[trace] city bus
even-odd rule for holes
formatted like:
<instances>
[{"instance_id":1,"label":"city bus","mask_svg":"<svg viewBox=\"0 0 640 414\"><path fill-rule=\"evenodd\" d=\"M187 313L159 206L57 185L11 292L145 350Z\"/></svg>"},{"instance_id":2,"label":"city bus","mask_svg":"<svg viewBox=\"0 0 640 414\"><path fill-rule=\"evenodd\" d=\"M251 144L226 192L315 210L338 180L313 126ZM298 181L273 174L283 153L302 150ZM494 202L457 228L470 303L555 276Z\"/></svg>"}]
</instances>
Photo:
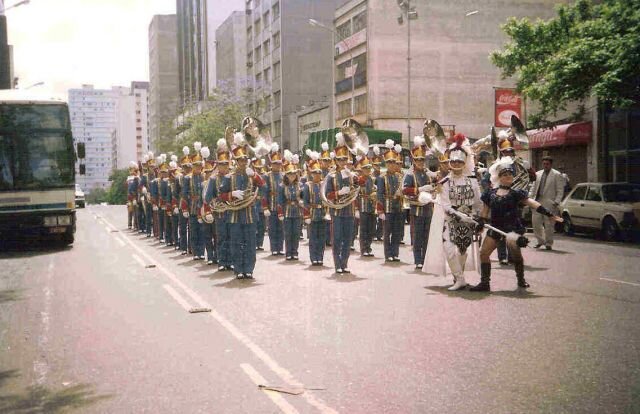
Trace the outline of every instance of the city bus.
<instances>
[{"instance_id":1,"label":"city bus","mask_svg":"<svg viewBox=\"0 0 640 414\"><path fill-rule=\"evenodd\" d=\"M3 241L17 238L54 239L67 244L73 243L76 224L75 201L75 155L68 106L61 100L50 98L19 90L0 90L0 236Z\"/></svg>"}]
</instances>

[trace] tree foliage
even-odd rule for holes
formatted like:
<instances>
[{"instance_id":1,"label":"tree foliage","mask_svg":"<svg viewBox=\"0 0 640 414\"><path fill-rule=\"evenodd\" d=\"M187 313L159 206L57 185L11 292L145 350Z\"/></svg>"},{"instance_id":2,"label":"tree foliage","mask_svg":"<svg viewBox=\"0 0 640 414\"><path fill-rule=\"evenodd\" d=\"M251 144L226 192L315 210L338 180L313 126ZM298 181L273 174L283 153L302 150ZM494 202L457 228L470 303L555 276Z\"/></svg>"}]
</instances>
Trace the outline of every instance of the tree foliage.
<instances>
[{"instance_id":1,"label":"tree foliage","mask_svg":"<svg viewBox=\"0 0 640 414\"><path fill-rule=\"evenodd\" d=\"M110 204L125 204L127 200L127 189L126 180L129 174L127 169L121 169L117 170L113 170L108 180L111 181L111 185L107 194L106 201Z\"/></svg>"},{"instance_id":2,"label":"tree foliage","mask_svg":"<svg viewBox=\"0 0 640 414\"><path fill-rule=\"evenodd\" d=\"M556 115L558 111L567 109L567 103L579 102L584 111L584 103L591 95L615 108L625 108L640 100L640 0L605 0L595 3L590 0L578 0L570 5L560 5L557 9L557 16L549 21L511 18L501 27L510 39L503 49L492 53L491 60L502 72L503 78L516 76L518 92L540 104L540 109L529 117L530 125L539 126L548 123L548 118Z\"/></svg>"},{"instance_id":3,"label":"tree foliage","mask_svg":"<svg viewBox=\"0 0 640 414\"><path fill-rule=\"evenodd\" d=\"M87 194L85 198L87 204L99 204L103 202L107 202L108 198L108 193L102 188L97 187L99 188L94 188L92 191Z\"/></svg>"}]
</instances>

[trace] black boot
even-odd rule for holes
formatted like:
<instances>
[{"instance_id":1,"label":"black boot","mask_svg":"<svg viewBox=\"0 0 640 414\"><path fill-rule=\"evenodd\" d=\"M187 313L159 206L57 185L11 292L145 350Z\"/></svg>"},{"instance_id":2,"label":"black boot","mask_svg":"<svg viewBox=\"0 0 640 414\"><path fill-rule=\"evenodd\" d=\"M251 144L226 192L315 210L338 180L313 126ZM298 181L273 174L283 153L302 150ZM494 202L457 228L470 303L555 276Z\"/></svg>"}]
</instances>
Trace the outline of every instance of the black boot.
<instances>
[{"instance_id":1,"label":"black boot","mask_svg":"<svg viewBox=\"0 0 640 414\"><path fill-rule=\"evenodd\" d=\"M491 263L481 263L481 280L479 284L469 289L470 291L479 292L489 292L490 290Z\"/></svg>"},{"instance_id":2,"label":"black boot","mask_svg":"<svg viewBox=\"0 0 640 414\"><path fill-rule=\"evenodd\" d=\"M517 283L518 287L525 288L531 287L530 286L526 281L524 277L524 264L521 260L520 262L514 262L514 265L517 279Z\"/></svg>"}]
</instances>

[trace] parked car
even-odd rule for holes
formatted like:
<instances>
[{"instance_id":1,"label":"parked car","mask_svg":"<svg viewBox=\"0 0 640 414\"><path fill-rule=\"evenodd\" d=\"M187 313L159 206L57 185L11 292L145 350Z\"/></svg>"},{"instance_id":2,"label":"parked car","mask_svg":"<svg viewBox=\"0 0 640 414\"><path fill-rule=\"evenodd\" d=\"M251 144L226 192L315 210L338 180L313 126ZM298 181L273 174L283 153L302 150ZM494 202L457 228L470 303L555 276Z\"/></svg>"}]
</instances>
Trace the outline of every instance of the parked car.
<instances>
[{"instance_id":1,"label":"parked car","mask_svg":"<svg viewBox=\"0 0 640 414\"><path fill-rule=\"evenodd\" d=\"M84 208L85 206L85 195L81 188L79 184L75 184L75 206L78 208Z\"/></svg>"},{"instance_id":2,"label":"parked car","mask_svg":"<svg viewBox=\"0 0 640 414\"><path fill-rule=\"evenodd\" d=\"M637 232L639 228L640 212L640 185L624 183L580 183L573 189L560 205L560 209L564 222L563 229L566 234L571 235L575 230L592 231L599 231L605 240L615 240L624 235L628 236Z\"/></svg>"}]
</instances>

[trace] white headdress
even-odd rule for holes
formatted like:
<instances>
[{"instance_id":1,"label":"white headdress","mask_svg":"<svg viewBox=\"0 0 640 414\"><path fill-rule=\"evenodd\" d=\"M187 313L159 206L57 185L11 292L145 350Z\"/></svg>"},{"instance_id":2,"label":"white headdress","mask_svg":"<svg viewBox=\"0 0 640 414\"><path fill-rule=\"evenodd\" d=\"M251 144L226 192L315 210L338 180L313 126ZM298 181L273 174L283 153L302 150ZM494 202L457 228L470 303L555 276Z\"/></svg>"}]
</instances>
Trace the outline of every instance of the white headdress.
<instances>
[{"instance_id":1,"label":"white headdress","mask_svg":"<svg viewBox=\"0 0 640 414\"><path fill-rule=\"evenodd\" d=\"M423 136L415 136L413 140L413 147L416 148L426 144L426 142Z\"/></svg>"},{"instance_id":2,"label":"white headdress","mask_svg":"<svg viewBox=\"0 0 640 414\"><path fill-rule=\"evenodd\" d=\"M178 156L174 154L172 154L170 160L177 163L178 159ZM166 161L166 154L162 154L163 162Z\"/></svg>"},{"instance_id":3,"label":"white headdress","mask_svg":"<svg viewBox=\"0 0 640 414\"><path fill-rule=\"evenodd\" d=\"M217 151L220 152L228 151L228 148L226 140L224 138L220 138L217 142L216 147L217 145Z\"/></svg>"},{"instance_id":4,"label":"white headdress","mask_svg":"<svg viewBox=\"0 0 640 414\"><path fill-rule=\"evenodd\" d=\"M245 142L243 133L239 132L235 132L237 133L234 133L234 143L237 147L238 146L244 145Z\"/></svg>"},{"instance_id":5,"label":"white headdress","mask_svg":"<svg viewBox=\"0 0 640 414\"><path fill-rule=\"evenodd\" d=\"M207 159L210 155L210 149L207 147L202 147L200 151L201 155L203 159Z\"/></svg>"},{"instance_id":6,"label":"white headdress","mask_svg":"<svg viewBox=\"0 0 640 414\"><path fill-rule=\"evenodd\" d=\"M375 156L379 156L380 154L380 148L378 146L374 146L373 148L373 152Z\"/></svg>"},{"instance_id":7,"label":"white headdress","mask_svg":"<svg viewBox=\"0 0 640 414\"><path fill-rule=\"evenodd\" d=\"M499 187L499 176L502 171L506 169L513 169L513 159L507 156L501 158L493 163L493 164L489 169L490 177L493 189Z\"/></svg>"},{"instance_id":8,"label":"white headdress","mask_svg":"<svg viewBox=\"0 0 640 414\"><path fill-rule=\"evenodd\" d=\"M270 149L271 152L275 152L274 153L279 151L279 144L277 142L273 142Z\"/></svg>"},{"instance_id":9,"label":"white headdress","mask_svg":"<svg viewBox=\"0 0 640 414\"><path fill-rule=\"evenodd\" d=\"M394 145L395 144L393 140L389 139L388 138L385 142L385 147L389 149L393 149Z\"/></svg>"},{"instance_id":10,"label":"white headdress","mask_svg":"<svg viewBox=\"0 0 640 414\"><path fill-rule=\"evenodd\" d=\"M339 146L343 146L345 145L344 134L343 136L342 132L339 132L335 135L336 141L336 145Z\"/></svg>"},{"instance_id":11,"label":"white headdress","mask_svg":"<svg viewBox=\"0 0 640 414\"><path fill-rule=\"evenodd\" d=\"M197 141L193 143L194 148L196 152L196 153L200 151L202 147L202 146L201 142Z\"/></svg>"},{"instance_id":12,"label":"white headdress","mask_svg":"<svg viewBox=\"0 0 640 414\"><path fill-rule=\"evenodd\" d=\"M190 152L190 148L188 146L184 146L183 149L183 153L186 157L187 154L188 156Z\"/></svg>"},{"instance_id":13,"label":"white headdress","mask_svg":"<svg viewBox=\"0 0 640 414\"><path fill-rule=\"evenodd\" d=\"M326 142L322 142L321 147L323 152L324 151L328 151L329 149L329 144Z\"/></svg>"}]
</instances>

